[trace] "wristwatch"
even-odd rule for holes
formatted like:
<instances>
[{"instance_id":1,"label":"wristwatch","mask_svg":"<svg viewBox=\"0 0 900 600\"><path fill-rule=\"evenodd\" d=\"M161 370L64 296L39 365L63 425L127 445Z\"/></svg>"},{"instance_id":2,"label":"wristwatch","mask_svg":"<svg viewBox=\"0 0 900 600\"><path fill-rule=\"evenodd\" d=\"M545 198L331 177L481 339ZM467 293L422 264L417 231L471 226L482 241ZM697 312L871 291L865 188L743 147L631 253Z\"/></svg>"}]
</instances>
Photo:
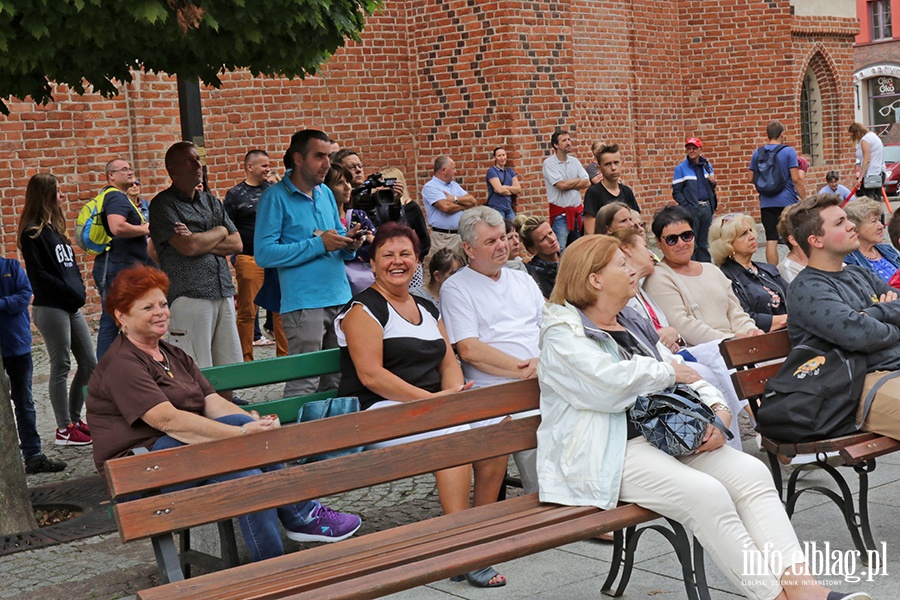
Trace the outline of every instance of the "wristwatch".
<instances>
[{"instance_id":1,"label":"wristwatch","mask_svg":"<svg viewBox=\"0 0 900 600\"><path fill-rule=\"evenodd\" d=\"M730 415L731 411L730 409L726 404L721 402L717 402L709 407L715 412L722 411L727 411Z\"/></svg>"},{"instance_id":2,"label":"wristwatch","mask_svg":"<svg viewBox=\"0 0 900 600\"><path fill-rule=\"evenodd\" d=\"M458 197L454 196L453 195L453 200L454 204L459 204L459 200Z\"/></svg>"}]
</instances>

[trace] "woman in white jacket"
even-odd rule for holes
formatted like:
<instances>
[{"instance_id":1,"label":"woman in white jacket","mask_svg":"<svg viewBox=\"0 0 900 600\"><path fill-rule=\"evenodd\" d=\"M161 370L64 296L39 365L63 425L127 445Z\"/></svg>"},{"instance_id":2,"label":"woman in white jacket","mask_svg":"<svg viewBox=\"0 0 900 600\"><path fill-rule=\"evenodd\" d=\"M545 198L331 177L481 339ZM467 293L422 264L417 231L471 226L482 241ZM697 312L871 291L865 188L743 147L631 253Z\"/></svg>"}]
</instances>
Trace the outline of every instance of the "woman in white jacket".
<instances>
[{"instance_id":1,"label":"woman in white jacket","mask_svg":"<svg viewBox=\"0 0 900 600\"><path fill-rule=\"evenodd\" d=\"M658 391L676 383L690 384L727 425L732 417L720 393L659 342L652 326L626 306L638 286L635 271L629 267L616 239L606 236L586 236L568 247L563 256L555 288L544 311L539 368L542 422L538 430L538 473L541 501L611 509L619 501L632 502L676 520L691 530L723 572L746 597L758 600L865 600L868 594L829 592L809 576L802 550L765 466L758 460L726 446L724 435L711 425L700 448L692 455L675 458L650 445L631 424L627 414L637 395ZM745 574L747 564L765 567Z\"/></svg>"}]
</instances>

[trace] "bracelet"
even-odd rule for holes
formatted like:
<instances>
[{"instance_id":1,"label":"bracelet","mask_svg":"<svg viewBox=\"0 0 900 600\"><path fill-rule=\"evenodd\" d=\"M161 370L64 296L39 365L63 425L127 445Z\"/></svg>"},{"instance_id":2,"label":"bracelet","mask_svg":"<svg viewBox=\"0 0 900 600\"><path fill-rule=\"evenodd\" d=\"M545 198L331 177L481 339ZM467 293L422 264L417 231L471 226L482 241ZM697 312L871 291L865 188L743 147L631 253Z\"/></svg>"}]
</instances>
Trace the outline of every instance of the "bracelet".
<instances>
[{"instance_id":1,"label":"bracelet","mask_svg":"<svg viewBox=\"0 0 900 600\"><path fill-rule=\"evenodd\" d=\"M709 407L715 412L723 411L727 412L731 415L731 410L726 404L721 402L717 402Z\"/></svg>"},{"instance_id":2,"label":"bracelet","mask_svg":"<svg viewBox=\"0 0 900 600\"><path fill-rule=\"evenodd\" d=\"M240 430L242 435L246 434L246 432L245 425L243 424L241 425L240 426Z\"/></svg>"}]
</instances>

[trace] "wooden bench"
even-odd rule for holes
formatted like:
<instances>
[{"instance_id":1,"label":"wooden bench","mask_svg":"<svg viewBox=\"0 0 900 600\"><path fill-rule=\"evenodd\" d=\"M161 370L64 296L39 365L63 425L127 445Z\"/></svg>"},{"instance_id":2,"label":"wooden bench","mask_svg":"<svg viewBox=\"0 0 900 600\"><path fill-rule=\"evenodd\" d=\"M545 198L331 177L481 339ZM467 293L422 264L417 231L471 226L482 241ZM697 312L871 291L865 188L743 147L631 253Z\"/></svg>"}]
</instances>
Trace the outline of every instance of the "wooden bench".
<instances>
[{"instance_id":1,"label":"wooden bench","mask_svg":"<svg viewBox=\"0 0 900 600\"><path fill-rule=\"evenodd\" d=\"M762 448L767 452L771 473L790 517L793 513L798 500L806 492L817 492L826 496L840 508L854 544L864 560L868 557L867 550L877 550L871 531L868 510L868 474L876 468L876 457L900 450L900 441L873 433L861 433L814 442L790 443L762 436ZM753 416L764 396L766 381L777 373L791 346L787 331L781 331L760 336L727 340L720 345L726 365L737 370L732 377L738 396L749 400ZM821 470L833 480L837 490L819 485L801 486L799 479L802 473L811 469ZM787 459L810 454L815 455L815 462L796 467L788 478L786 491L783 482L780 457ZM851 484L836 467L852 467L858 480L859 504L854 502ZM839 453L838 464L828 453Z\"/></svg>"},{"instance_id":2,"label":"wooden bench","mask_svg":"<svg viewBox=\"0 0 900 600\"><path fill-rule=\"evenodd\" d=\"M635 505L623 505L612 510L542 504L534 494L365 535L182 581L172 534L185 529L291 503L350 491L535 447L538 416L503 421L492 425L299 466L240 479L127 500L133 496L223 473L290 461L301 457L534 409L539 406L539 387L535 379L290 426L270 432L115 459L107 463L107 475L113 496L120 499L114 510L122 542L151 538L166 585L140 592L141 600L164 598L373 598L617 530L613 561L603 592L620 596L631 574L635 544L645 530L636 526L658 519L659 515ZM700 544L692 544L681 525L671 522L672 531L657 524L649 525L671 541L679 558L688 598L708 600Z\"/></svg>"}]
</instances>

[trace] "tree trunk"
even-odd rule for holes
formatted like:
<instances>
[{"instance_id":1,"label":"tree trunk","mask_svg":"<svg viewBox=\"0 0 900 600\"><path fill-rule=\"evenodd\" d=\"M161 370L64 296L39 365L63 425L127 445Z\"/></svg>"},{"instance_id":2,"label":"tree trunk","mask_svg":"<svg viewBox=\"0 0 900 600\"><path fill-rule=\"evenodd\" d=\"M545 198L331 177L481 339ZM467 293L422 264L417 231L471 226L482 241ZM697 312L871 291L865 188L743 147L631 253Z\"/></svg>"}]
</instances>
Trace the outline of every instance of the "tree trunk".
<instances>
[{"instance_id":1,"label":"tree trunk","mask_svg":"<svg viewBox=\"0 0 900 600\"><path fill-rule=\"evenodd\" d=\"M37 529L37 524L31 507L30 498L26 483L24 468L18 443L18 438L11 401L9 384L0 357L0 535L8 535Z\"/></svg>"}]
</instances>

